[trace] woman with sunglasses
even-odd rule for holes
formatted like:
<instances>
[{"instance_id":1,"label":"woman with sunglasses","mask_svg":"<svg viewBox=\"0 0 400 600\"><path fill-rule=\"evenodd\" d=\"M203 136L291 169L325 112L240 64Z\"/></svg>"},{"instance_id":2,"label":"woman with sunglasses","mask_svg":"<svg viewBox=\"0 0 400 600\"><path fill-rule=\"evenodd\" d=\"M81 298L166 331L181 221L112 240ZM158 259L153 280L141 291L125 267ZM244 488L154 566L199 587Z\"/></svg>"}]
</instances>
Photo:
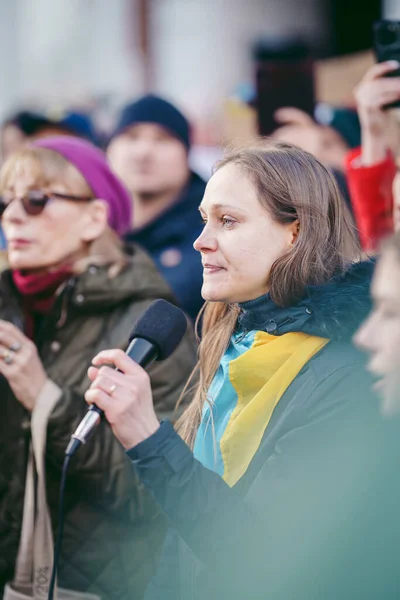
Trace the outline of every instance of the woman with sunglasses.
<instances>
[{"instance_id":1,"label":"woman with sunglasses","mask_svg":"<svg viewBox=\"0 0 400 600\"><path fill-rule=\"evenodd\" d=\"M46 479L47 497L54 535L56 531L60 474L69 437L87 410L84 393L89 384L86 372L96 351L111 345L126 349L130 332L137 318L154 299L161 297L173 301L169 290L150 259L137 247L123 247L120 237L131 225L131 198L109 167L102 153L88 142L68 137L53 137L40 140L10 156L0 171L0 201L1 223L7 240L9 269L2 273L0 281L0 385L1 406L0 437L0 584L11 579L19 541L31 421L38 420L47 432L46 457ZM151 557L155 554L163 528L151 502L145 498L132 474L131 463L107 426L100 426L95 438L83 448L70 465L66 501L64 542L58 578L60 587L95 593L104 600L140 598L151 569ZM195 360L195 344L190 330L174 355L164 363L155 364L149 371L160 418L171 411Z\"/></svg>"}]
</instances>

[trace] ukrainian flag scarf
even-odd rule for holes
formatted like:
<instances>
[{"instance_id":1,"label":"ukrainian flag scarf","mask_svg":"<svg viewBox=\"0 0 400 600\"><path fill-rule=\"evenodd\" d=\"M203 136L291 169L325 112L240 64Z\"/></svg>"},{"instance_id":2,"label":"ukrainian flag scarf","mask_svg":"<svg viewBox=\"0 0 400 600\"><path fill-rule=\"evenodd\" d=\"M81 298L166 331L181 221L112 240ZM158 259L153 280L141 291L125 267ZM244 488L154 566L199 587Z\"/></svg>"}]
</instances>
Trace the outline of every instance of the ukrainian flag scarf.
<instances>
[{"instance_id":1,"label":"ukrainian flag scarf","mask_svg":"<svg viewBox=\"0 0 400 600\"><path fill-rule=\"evenodd\" d=\"M202 421L197 434L193 453L206 467L219 473L231 487L243 476L259 446L275 408L285 392L306 363L328 343L328 339L295 332L274 336L262 331L251 331L245 335L239 333L232 336L230 344L222 359L209 391L210 404L205 405Z\"/></svg>"}]
</instances>

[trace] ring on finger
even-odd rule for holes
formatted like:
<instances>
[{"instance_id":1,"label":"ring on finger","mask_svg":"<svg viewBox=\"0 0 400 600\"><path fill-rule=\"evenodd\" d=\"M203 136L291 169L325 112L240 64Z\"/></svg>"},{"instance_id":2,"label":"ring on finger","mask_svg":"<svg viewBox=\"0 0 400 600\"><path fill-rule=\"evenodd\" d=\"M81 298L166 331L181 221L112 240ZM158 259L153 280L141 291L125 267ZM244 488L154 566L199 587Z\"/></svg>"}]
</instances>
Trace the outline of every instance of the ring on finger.
<instances>
[{"instance_id":1,"label":"ring on finger","mask_svg":"<svg viewBox=\"0 0 400 600\"><path fill-rule=\"evenodd\" d=\"M12 351L8 349L5 349L2 354L2 358L7 365L11 365L13 361L12 358Z\"/></svg>"},{"instance_id":2,"label":"ring on finger","mask_svg":"<svg viewBox=\"0 0 400 600\"><path fill-rule=\"evenodd\" d=\"M116 384L112 384L109 389L109 395L112 395L115 391L117 389L117 385Z\"/></svg>"},{"instance_id":3,"label":"ring on finger","mask_svg":"<svg viewBox=\"0 0 400 600\"><path fill-rule=\"evenodd\" d=\"M9 348L10 351L13 352L17 352L21 349L21 345L22 346L20 342L14 342Z\"/></svg>"}]
</instances>

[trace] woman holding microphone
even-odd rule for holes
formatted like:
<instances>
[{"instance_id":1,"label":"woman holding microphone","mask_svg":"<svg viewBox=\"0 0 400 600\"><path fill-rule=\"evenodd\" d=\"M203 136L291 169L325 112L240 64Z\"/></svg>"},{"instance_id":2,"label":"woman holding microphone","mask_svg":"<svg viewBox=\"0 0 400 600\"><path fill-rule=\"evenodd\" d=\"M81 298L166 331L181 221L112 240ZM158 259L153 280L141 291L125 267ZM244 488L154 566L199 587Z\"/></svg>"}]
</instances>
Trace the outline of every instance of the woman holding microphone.
<instances>
[{"instance_id":1,"label":"woman holding microphone","mask_svg":"<svg viewBox=\"0 0 400 600\"><path fill-rule=\"evenodd\" d=\"M88 374L92 382L85 399L103 409L114 431L134 463L140 477L169 519L170 527L158 571L145 597L181 600L225 598L304 598L330 598L335 572L329 561L341 555L341 533L331 515L340 515L344 527L349 497L337 491L349 488L352 476L347 467L349 456L346 440L359 416L365 425L378 408L369 396L370 382L364 372L362 357L351 343L351 338L370 307L368 292L372 270L371 262L359 262L359 246L346 207L330 172L312 156L289 145L274 143L263 148L238 150L222 159L208 185L200 207L205 229L193 245L201 254L204 270L203 296L207 302L204 312L198 368L199 381L192 403L180 419L176 432L168 421L160 424L155 414L149 376L118 349L98 353ZM121 373L104 366L113 363Z\"/></svg>"}]
</instances>

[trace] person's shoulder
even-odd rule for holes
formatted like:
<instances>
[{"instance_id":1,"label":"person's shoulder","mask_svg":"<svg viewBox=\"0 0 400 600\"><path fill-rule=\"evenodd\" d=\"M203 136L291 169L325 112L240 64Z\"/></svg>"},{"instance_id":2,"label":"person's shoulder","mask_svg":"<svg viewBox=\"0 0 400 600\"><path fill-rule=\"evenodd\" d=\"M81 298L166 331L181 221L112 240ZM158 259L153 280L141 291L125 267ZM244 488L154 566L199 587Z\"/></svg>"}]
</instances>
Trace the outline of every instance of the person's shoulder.
<instances>
[{"instance_id":1,"label":"person's shoulder","mask_svg":"<svg viewBox=\"0 0 400 600\"><path fill-rule=\"evenodd\" d=\"M192 172L190 178L188 185L186 186L181 195L179 204L180 204L182 209L182 203L186 212L195 214L197 218L196 221L201 223L201 218L198 211L198 208L202 200L207 185L206 181L201 178L197 173Z\"/></svg>"},{"instance_id":2,"label":"person's shoulder","mask_svg":"<svg viewBox=\"0 0 400 600\"><path fill-rule=\"evenodd\" d=\"M358 370L365 371L366 355L362 353L349 341L337 341L331 340L323 347L321 351L310 360L310 367L318 380L323 380L328 376L342 369Z\"/></svg>"},{"instance_id":3,"label":"person's shoulder","mask_svg":"<svg viewBox=\"0 0 400 600\"><path fill-rule=\"evenodd\" d=\"M335 342L331 341L321 351L309 361L305 374L308 385L308 390L303 406L311 419L318 418L324 415L355 411L363 413L375 412L378 405L378 401L373 391L374 380L366 369L366 358L349 342Z\"/></svg>"},{"instance_id":4,"label":"person's shoulder","mask_svg":"<svg viewBox=\"0 0 400 600\"><path fill-rule=\"evenodd\" d=\"M95 267L91 266L78 280L74 295L85 299L84 307L86 315L90 310L95 314L101 311L105 331L110 335L110 331L113 330L112 338L116 343L120 339L126 340L134 323L152 302L158 299L163 299L175 304L172 291L158 270L152 258L138 244L125 244L124 249L124 262L120 265L115 265L115 271L108 266ZM83 302L78 305L83 307Z\"/></svg>"},{"instance_id":5,"label":"person's shoulder","mask_svg":"<svg viewBox=\"0 0 400 600\"><path fill-rule=\"evenodd\" d=\"M172 291L157 267L156 263L147 251L143 247L136 243L129 242L125 245L126 263L124 270L121 274L121 278L128 280L134 291L132 295L132 303L136 300L144 300L148 298L163 298L172 302L173 298Z\"/></svg>"},{"instance_id":6,"label":"person's shoulder","mask_svg":"<svg viewBox=\"0 0 400 600\"><path fill-rule=\"evenodd\" d=\"M349 341L330 341L322 350L311 359L307 365L315 387L326 388L340 384L343 380L349 389L361 386L366 391L372 386L373 382L371 377L366 370L366 356L362 353Z\"/></svg>"},{"instance_id":7,"label":"person's shoulder","mask_svg":"<svg viewBox=\"0 0 400 600\"><path fill-rule=\"evenodd\" d=\"M143 312L152 302L158 299L162 299L176 305L177 301L170 287L158 269L154 260L141 246L135 243L130 243L125 245L126 263L124 267L115 279L112 285L120 295L121 301L120 306L117 306L117 312L121 315L129 315ZM124 289L126 286L127 292L124 296Z\"/></svg>"}]
</instances>

